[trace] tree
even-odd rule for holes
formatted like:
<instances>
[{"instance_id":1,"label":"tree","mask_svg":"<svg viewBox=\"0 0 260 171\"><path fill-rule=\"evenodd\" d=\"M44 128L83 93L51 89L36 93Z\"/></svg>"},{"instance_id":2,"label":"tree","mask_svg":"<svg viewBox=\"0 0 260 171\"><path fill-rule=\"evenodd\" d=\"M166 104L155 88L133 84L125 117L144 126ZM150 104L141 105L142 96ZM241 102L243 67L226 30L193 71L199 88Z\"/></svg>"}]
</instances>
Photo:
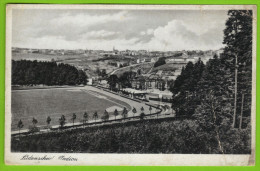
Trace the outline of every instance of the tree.
<instances>
[{"instance_id":1,"label":"tree","mask_svg":"<svg viewBox=\"0 0 260 171\"><path fill-rule=\"evenodd\" d=\"M97 117L98 119L98 114L96 110L93 115L93 117L96 123L96 121Z\"/></svg>"},{"instance_id":2,"label":"tree","mask_svg":"<svg viewBox=\"0 0 260 171\"><path fill-rule=\"evenodd\" d=\"M140 119L143 120L145 116L146 115L142 112L140 115Z\"/></svg>"},{"instance_id":3,"label":"tree","mask_svg":"<svg viewBox=\"0 0 260 171\"><path fill-rule=\"evenodd\" d=\"M24 126L22 121L20 119L17 126L19 130L19 139L20 137L20 131L23 127Z\"/></svg>"},{"instance_id":4,"label":"tree","mask_svg":"<svg viewBox=\"0 0 260 171\"><path fill-rule=\"evenodd\" d=\"M116 117L118 114L118 110L116 108L114 112L115 119L116 121Z\"/></svg>"},{"instance_id":5,"label":"tree","mask_svg":"<svg viewBox=\"0 0 260 171\"><path fill-rule=\"evenodd\" d=\"M229 10L228 13L229 17L226 23L226 27L224 31L224 39L223 43L226 44L222 58L228 68L230 68L233 75L231 78L234 83L234 106L233 121L232 126L237 128L237 113L239 113L240 107L237 105L239 100L241 102L241 95L237 95L245 90L251 94L251 90L252 66L252 20L253 22L252 15L252 10ZM247 115L250 115L251 103L251 95L245 98L245 102L246 110ZM244 64L244 66L240 67L241 64Z\"/></svg>"},{"instance_id":6,"label":"tree","mask_svg":"<svg viewBox=\"0 0 260 171\"><path fill-rule=\"evenodd\" d=\"M133 114L134 117L135 113L137 113L137 111L135 107L134 106L132 110Z\"/></svg>"},{"instance_id":7,"label":"tree","mask_svg":"<svg viewBox=\"0 0 260 171\"><path fill-rule=\"evenodd\" d=\"M46 122L49 126L51 121L51 120L50 116L48 116Z\"/></svg>"},{"instance_id":8,"label":"tree","mask_svg":"<svg viewBox=\"0 0 260 171\"><path fill-rule=\"evenodd\" d=\"M106 70L107 69L102 69L101 74L102 77L105 77L107 75Z\"/></svg>"},{"instance_id":9,"label":"tree","mask_svg":"<svg viewBox=\"0 0 260 171\"><path fill-rule=\"evenodd\" d=\"M141 108L141 112L144 112L144 107L142 106Z\"/></svg>"},{"instance_id":10,"label":"tree","mask_svg":"<svg viewBox=\"0 0 260 171\"><path fill-rule=\"evenodd\" d=\"M110 89L112 90L116 90L116 86L118 83L118 79L117 75L111 75L108 79L108 84L110 85Z\"/></svg>"},{"instance_id":11,"label":"tree","mask_svg":"<svg viewBox=\"0 0 260 171\"><path fill-rule=\"evenodd\" d=\"M48 116L46 122L48 126L48 128L50 128L50 124L51 120L50 116Z\"/></svg>"},{"instance_id":12,"label":"tree","mask_svg":"<svg viewBox=\"0 0 260 171\"><path fill-rule=\"evenodd\" d=\"M127 117L128 112L125 106L122 113L122 116L125 120Z\"/></svg>"},{"instance_id":13,"label":"tree","mask_svg":"<svg viewBox=\"0 0 260 171\"><path fill-rule=\"evenodd\" d=\"M176 111L176 115L178 116L183 115L190 116L194 114L194 111L199 104L200 100L195 98L198 98L193 95L195 95L198 88L198 85L202 77L203 72L205 67L202 61L199 59L194 65L192 62L188 62L186 66L182 68L182 72L181 73L176 79L173 87L170 87L170 91L173 93L172 108Z\"/></svg>"},{"instance_id":14,"label":"tree","mask_svg":"<svg viewBox=\"0 0 260 171\"><path fill-rule=\"evenodd\" d=\"M220 129L222 126L222 131L224 130L226 131L230 129L230 124L232 120L232 109L230 103L224 104L222 104L222 97L216 97L214 91L209 91L209 92L202 101L201 105L196 109L195 113L195 117L196 117L201 129L206 133L214 138L217 143L217 147L219 152L224 154L224 149L222 144L221 143L220 138L221 140L220 133L221 133Z\"/></svg>"},{"instance_id":15,"label":"tree","mask_svg":"<svg viewBox=\"0 0 260 171\"><path fill-rule=\"evenodd\" d=\"M59 120L60 126L62 128L63 128L66 122L66 119L64 115L63 114Z\"/></svg>"},{"instance_id":16,"label":"tree","mask_svg":"<svg viewBox=\"0 0 260 171\"><path fill-rule=\"evenodd\" d=\"M83 127L85 125L88 120L88 113L86 112L84 112L83 117Z\"/></svg>"},{"instance_id":17,"label":"tree","mask_svg":"<svg viewBox=\"0 0 260 171\"><path fill-rule=\"evenodd\" d=\"M107 111L105 109L103 116L100 118L104 121L105 121L109 120L109 115Z\"/></svg>"},{"instance_id":18,"label":"tree","mask_svg":"<svg viewBox=\"0 0 260 171\"><path fill-rule=\"evenodd\" d=\"M161 59L160 57L156 63L155 61L154 67L156 67L166 64L165 60L166 58L165 57L161 57Z\"/></svg>"},{"instance_id":19,"label":"tree","mask_svg":"<svg viewBox=\"0 0 260 171\"><path fill-rule=\"evenodd\" d=\"M142 105L141 110L140 118L141 120L144 119L145 114L144 113L144 107Z\"/></svg>"},{"instance_id":20,"label":"tree","mask_svg":"<svg viewBox=\"0 0 260 171\"><path fill-rule=\"evenodd\" d=\"M136 72L128 71L125 72L120 76L118 80L119 82L122 86L122 88L125 88L132 87L131 82L132 79L136 76Z\"/></svg>"},{"instance_id":21,"label":"tree","mask_svg":"<svg viewBox=\"0 0 260 171\"><path fill-rule=\"evenodd\" d=\"M72 116L73 125L74 127L74 122L76 119L76 114L74 112Z\"/></svg>"},{"instance_id":22,"label":"tree","mask_svg":"<svg viewBox=\"0 0 260 171\"><path fill-rule=\"evenodd\" d=\"M33 116L32 124L33 122L34 127L36 127L37 122L38 124L37 118L36 120Z\"/></svg>"}]
</instances>

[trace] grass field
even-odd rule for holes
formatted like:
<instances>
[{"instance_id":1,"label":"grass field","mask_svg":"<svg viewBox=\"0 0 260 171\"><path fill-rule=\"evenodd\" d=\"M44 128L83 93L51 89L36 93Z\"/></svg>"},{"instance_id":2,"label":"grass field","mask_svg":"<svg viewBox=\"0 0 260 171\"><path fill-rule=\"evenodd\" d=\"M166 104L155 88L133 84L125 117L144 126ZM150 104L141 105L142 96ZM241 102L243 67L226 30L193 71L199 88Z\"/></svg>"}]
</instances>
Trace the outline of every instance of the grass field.
<instances>
[{"instance_id":1,"label":"grass field","mask_svg":"<svg viewBox=\"0 0 260 171\"><path fill-rule=\"evenodd\" d=\"M23 129L27 129L32 123L32 118L35 117L38 121L38 125L46 125L46 119L49 115L52 118L51 125L58 125L60 116L64 114L66 118L66 122L72 122L71 119L72 113L77 113L77 118L74 122L81 122L85 111L89 113L89 120L92 120L93 113L96 111L98 112L99 118L103 115L105 109L110 107L117 106L121 108L126 107L130 110L130 106L124 102L118 100L107 96L99 96L93 92L83 91L79 89L39 89L37 90L24 90L12 91L12 130L17 130L17 124L20 119L23 121L24 127ZM109 114L112 115L112 113Z\"/></svg>"}]
</instances>

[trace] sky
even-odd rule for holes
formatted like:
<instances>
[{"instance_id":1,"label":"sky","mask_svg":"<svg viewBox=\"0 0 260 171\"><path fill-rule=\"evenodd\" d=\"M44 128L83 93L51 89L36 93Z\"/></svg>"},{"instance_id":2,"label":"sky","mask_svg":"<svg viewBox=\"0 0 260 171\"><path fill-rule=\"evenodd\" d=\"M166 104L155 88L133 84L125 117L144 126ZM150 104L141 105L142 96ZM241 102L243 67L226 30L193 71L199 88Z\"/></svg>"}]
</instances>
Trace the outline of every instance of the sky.
<instances>
[{"instance_id":1,"label":"sky","mask_svg":"<svg viewBox=\"0 0 260 171\"><path fill-rule=\"evenodd\" d=\"M101 50L112 50L114 46L117 50L138 50L142 49L152 51L157 50L164 51L187 50L216 50L223 47L223 32L227 18L227 11L223 10L137 10L81 9L14 9L12 12L12 47L48 49L78 49Z\"/></svg>"}]
</instances>

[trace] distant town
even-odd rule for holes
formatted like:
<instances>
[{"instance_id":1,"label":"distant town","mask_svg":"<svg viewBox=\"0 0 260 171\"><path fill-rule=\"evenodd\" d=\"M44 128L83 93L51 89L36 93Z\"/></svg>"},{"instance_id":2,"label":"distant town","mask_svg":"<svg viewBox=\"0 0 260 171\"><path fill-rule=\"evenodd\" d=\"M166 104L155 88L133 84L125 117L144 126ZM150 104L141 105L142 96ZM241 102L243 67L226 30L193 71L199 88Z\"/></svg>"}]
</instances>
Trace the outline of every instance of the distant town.
<instances>
[{"instance_id":1,"label":"distant town","mask_svg":"<svg viewBox=\"0 0 260 171\"><path fill-rule=\"evenodd\" d=\"M126 72L133 72L137 73L134 78L132 76L128 87L117 82L114 88L119 89L124 89L124 91L133 94L140 94L142 99L147 98L153 98L144 96L145 94L153 92L154 96L168 99L172 99L172 94L169 90L171 86L173 86L174 82L184 66L189 62L195 63L200 59L204 64L215 55L219 56L223 51L223 49L202 51L203 50L195 50L189 51L185 50L181 51L159 51L137 50L126 50L120 51L113 47L112 51L98 50L90 50L78 49L74 50L56 49L35 49L12 47L13 60L21 59L45 61L50 61L60 63L66 63L74 66L80 70L84 71L88 77L87 85L98 85L105 88L111 88L108 82L108 76L115 75L119 78Z\"/></svg>"}]
</instances>

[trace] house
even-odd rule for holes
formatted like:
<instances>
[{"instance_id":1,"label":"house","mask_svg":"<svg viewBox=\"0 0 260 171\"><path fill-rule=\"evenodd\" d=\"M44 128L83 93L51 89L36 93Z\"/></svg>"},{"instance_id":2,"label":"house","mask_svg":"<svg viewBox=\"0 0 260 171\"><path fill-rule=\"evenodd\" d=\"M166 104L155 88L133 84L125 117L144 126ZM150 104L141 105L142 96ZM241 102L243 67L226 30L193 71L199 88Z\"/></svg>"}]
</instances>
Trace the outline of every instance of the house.
<instances>
[{"instance_id":1,"label":"house","mask_svg":"<svg viewBox=\"0 0 260 171\"><path fill-rule=\"evenodd\" d=\"M88 78L87 81L87 85L92 85L93 83L93 79L92 78Z\"/></svg>"}]
</instances>

